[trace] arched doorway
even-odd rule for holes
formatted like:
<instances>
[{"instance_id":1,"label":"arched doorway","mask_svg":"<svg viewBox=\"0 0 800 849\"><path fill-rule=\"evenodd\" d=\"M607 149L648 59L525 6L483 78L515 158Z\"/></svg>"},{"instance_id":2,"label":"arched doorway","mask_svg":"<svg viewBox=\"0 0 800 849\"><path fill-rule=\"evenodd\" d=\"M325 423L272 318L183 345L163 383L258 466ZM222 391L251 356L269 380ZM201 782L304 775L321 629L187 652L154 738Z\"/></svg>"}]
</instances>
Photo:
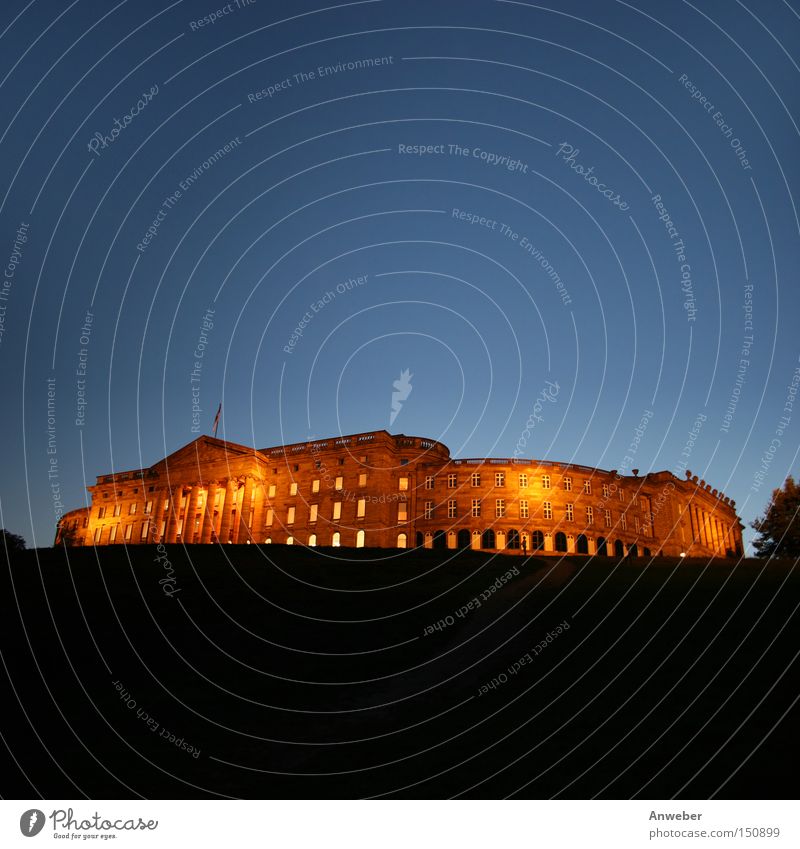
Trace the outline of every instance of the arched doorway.
<instances>
[{"instance_id":1,"label":"arched doorway","mask_svg":"<svg viewBox=\"0 0 800 849\"><path fill-rule=\"evenodd\" d=\"M447 543L446 532L443 530L436 530L433 535L433 549L447 549Z\"/></svg>"},{"instance_id":2,"label":"arched doorway","mask_svg":"<svg viewBox=\"0 0 800 849\"><path fill-rule=\"evenodd\" d=\"M519 531L515 529L508 530L507 539L507 543L506 547L509 549L518 550L520 547L520 538Z\"/></svg>"},{"instance_id":3,"label":"arched doorway","mask_svg":"<svg viewBox=\"0 0 800 849\"><path fill-rule=\"evenodd\" d=\"M615 556L620 557L624 556L624 549L623 544L621 540L617 539L614 544L614 548Z\"/></svg>"},{"instance_id":4,"label":"arched doorway","mask_svg":"<svg viewBox=\"0 0 800 849\"><path fill-rule=\"evenodd\" d=\"M356 547L360 548L364 547L365 543L365 531L362 529L358 529L356 537Z\"/></svg>"},{"instance_id":5,"label":"arched doorway","mask_svg":"<svg viewBox=\"0 0 800 849\"><path fill-rule=\"evenodd\" d=\"M481 536L481 548L486 549L494 549L496 546L495 530L491 529L486 529Z\"/></svg>"},{"instance_id":6,"label":"arched doorway","mask_svg":"<svg viewBox=\"0 0 800 849\"><path fill-rule=\"evenodd\" d=\"M341 544L341 536L340 532L335 532L332 537L332 547L339 547Z\"/></svg>"},{"instance_id":7,"label":"arched doorway","mask_svg":"<svg viewBox=\"0 0 800 849\"><path fill-rule=\"evenodd\" d=\"M583 534L579 534L577 538L576 545L576 550L578 554L588 554L588 541L587 537Z\"/></svg>"},{"instance_id":8,"label":"arched doorway","mask_svg":"<svg viewBox=\"0 0 800 849\"><path fill-rule=\"evenodd\" d=\"M459 529L457 536L457 545L459 549L464 549L470 547L470 531L467 529Z\"/></svg>"},{"instance_id":9,"label":"arched doorway","mask_svg":"<svg viewBox=\"0 0 800 849\"><path fill-rule=\"evenodd\" d=\"M415 537L416 543L415 542L416 547L423 547L424 543L424 537L422 533L423 532L417 532Z\"/></svg>"},{"instance_id":10,"label":"arched doorway","mask_svg":"<svg viewBox=\"0 0 800 849\"><path fill-rule=\"evenodd\" d=\"M534 530L531 535L531 545L532 551L536 551L540 550L544 548L544 535L542 531L538 530Z\"/></svg>"},{"instance_id":11,"label":"arched doorway","mask_svg":"<svg viewBox=\"0 0 800 849\"><path fill-rule=\"evenodd\" d=\"M635 559L638 555L638 547L636 543L634 543L629 546L628 551L628 556Z\"/></svg>"},{"instance_id":12,"label":"arched doorway","mask_svg":"<svg viewBox=\"0 0 800 849\"><path fill-rule=\"evenodd\" d=\"M607 541L605 537L599 537L597 541L597 554L600 556L608 556Z\"/></svg>"},{"instance_id":13,"label":"arched doorway","mask_svg":"<svg viewBox=\"0 0 800 849\"><path fill-rule=\"evenodd\" d=\"M308 543L309 547L315 547L317 544L317 538L316 534L311 534L309 538L309 542Z\"/></svg>"},{"instance_id":14,"label":"arched doorway","mask_svg":"<svg viewBox=\"0 0 800 849\"><path fill-rule=\"evenodd\" d=\"M555 550L558 552L567 552L567 540L566 535L562 532L557 532L555 535Z\"/></svg>"},{"instance_id":15,"label":"arched doorway","mask_svg":"<svg viewBox=\"0 0 800 849\"><path fill-rule=\"evenodd\" d=\"M404 550L407 546L407 535L404 533L399 533L397 537L397 547Z\"/></svg>"},{"instance_id":16,"label":"arched doorway","mask_svg":"<svg viewBox=\"0 0 800 849\"><path fill-rule=\"evenodd\" d=\"M645 557L652 557L651 552L649 548L645 547L643 550L643 553Z\"/></svg>"}]
</instances>

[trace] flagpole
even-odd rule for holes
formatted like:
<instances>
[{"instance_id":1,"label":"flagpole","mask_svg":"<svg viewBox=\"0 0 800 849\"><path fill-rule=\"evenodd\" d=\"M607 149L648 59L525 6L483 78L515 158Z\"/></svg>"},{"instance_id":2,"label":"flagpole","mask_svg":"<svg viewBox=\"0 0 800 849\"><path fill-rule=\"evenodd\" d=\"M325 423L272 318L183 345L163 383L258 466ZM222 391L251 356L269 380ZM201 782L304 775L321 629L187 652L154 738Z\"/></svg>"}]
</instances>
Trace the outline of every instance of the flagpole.
<instances>
[{"instance_id":1,"label":"flagpole","mask_svg":"<svg viewBox=\"0 0 800 849\"><path fill-rule=\"evenodd\" d=\"M214 438L216 438L219 421L222 407L222 403L220 402L213 424L213 429L212 434Z\"/></svg>"}]
</instances>

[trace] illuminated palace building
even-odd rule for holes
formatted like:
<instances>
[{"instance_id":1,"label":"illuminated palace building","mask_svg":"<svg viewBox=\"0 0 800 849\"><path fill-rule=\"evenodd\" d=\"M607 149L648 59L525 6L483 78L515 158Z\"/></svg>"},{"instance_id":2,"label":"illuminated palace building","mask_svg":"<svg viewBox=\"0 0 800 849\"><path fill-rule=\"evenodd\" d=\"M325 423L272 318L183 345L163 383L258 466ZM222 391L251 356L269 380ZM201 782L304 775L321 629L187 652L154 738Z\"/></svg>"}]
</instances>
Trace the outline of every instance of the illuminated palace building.
<instances>
[{"instance_id":1,"label":"illuminated palace building","mask_svg":"<svg viewBox=\"0 0 800 849\"><path fill-rule=\"evenodd\" d=\"M101 475L90 488L91 506L66 513L58 525L56 544L87 545L163 543L259 543L392 548L469 548L496 551L621 555L722 556L742 553L741 529L734 502L687 471L685 481L666 471L627 475L574 464L520 459L452 459L446 445L430 439L390 434L384 430L258 450L204 435L147 469Z\"/></svg>"}]
</instances>

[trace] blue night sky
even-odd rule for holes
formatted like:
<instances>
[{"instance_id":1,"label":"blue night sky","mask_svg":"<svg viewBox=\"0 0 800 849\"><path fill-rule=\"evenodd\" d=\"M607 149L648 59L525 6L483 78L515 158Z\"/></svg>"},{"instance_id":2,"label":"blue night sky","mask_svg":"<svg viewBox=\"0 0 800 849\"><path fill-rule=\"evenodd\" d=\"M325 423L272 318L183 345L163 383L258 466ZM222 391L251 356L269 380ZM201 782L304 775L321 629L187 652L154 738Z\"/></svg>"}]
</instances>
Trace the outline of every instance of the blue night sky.
<instances>
[{"instance_id":1,"label":"blue night sky","mask_svg":"<svg viewBox=\"0 0 800 849\"><path fill-rule=\"evenodd\" d=\"M763 511L772 489L797 468L800 410L789 390L800 378L798 251L798 12L785 2L553 2L549 7L520 2L231 2L60 2L2 3L2 89L0 359L3 381L1 524L37 545L51 545L55 523L54 491L68 510L82 505L97 474L148 466L211 428L217 405L224 403L219 437L258 447L380 428L442 440L456 457L521 455L619 469L643 416L647 423L632 464L644 471L688 468L734 498L746 524ZM393 384L407 368L412 389L390 428ZM519 442L540 392L556 385L527 440Z\"/></svg>"}]
</instances>

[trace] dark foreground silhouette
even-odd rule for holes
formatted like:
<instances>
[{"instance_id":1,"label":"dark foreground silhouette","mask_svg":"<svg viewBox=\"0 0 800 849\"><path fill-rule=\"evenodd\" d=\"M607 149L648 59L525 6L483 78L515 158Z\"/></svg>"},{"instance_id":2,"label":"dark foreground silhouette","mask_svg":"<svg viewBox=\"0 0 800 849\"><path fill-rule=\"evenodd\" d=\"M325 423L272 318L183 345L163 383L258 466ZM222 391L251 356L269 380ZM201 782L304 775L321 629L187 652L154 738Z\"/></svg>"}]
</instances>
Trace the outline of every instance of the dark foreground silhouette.
<instances>
[{"instance_id":1,"label":"dark foreground silhouette","mask_svg":"<svg viewBox=\"0 0 800 849\"><path fill-rule=\"evenodd\" d=\"M791 562L639 560L494 556L478 552L349 550L290 547L141 547L23 551L2 573L3 739L13 756L0 781L4 798L248 797L253 798L405 797L658 798L794 798L798 745L798 578Z\"/></svg>"}]
</instances>

